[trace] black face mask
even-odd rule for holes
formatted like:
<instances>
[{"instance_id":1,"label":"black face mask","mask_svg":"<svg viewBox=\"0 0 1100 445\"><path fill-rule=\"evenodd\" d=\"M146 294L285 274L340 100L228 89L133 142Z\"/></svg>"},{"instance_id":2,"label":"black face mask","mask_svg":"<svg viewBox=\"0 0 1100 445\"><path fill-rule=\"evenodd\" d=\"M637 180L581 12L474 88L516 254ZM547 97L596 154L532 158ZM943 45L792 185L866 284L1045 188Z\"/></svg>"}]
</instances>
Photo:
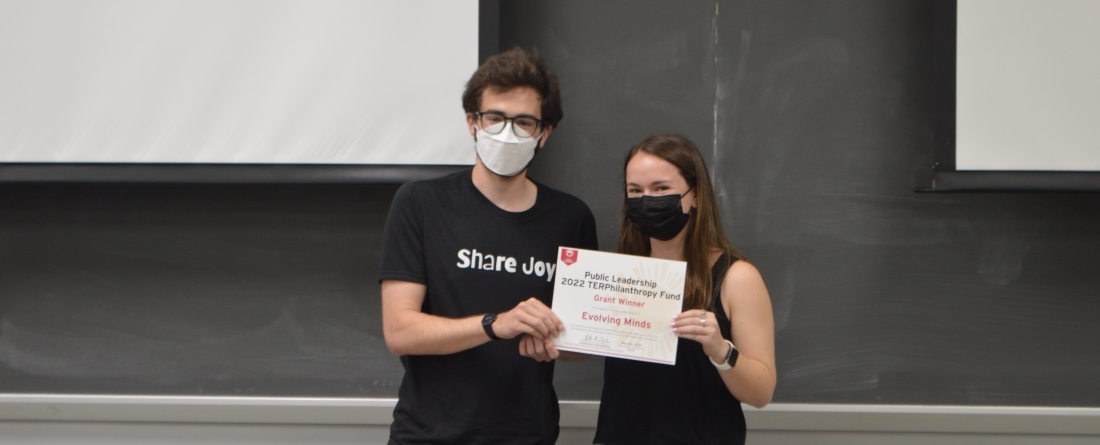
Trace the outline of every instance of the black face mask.
<instances>
[{"instance_id":1,"label":"black face mask","mask_svg":"<svg viewBox=\"0 0 1100 445\"><path fill-rule=\"evenodd\" d=\"M685 226L690 218L690 214L683 212L681 202L682 195L677 194L650 196L646 195L634 198L626 198L626 214L636 228L643 234L649 237L664 241L674 238Z\"/></svg>"}]
</instances>

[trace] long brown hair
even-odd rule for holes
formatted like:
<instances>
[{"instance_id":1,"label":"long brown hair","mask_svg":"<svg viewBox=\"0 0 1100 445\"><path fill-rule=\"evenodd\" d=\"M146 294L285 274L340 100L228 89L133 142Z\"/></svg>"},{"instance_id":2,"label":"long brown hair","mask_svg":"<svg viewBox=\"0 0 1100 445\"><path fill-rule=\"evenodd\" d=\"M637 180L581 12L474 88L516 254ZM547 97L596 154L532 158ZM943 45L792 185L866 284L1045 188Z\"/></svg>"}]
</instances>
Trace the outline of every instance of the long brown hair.
<instances>
[{"instance_id":1,"label":"long brown hair","mask_svg":"<svg viewBox=\"0 0 1100 445\"><path fill-rule=\"evenodd\" d=\"M626 199L625 178L626 166L634 156L641 152L648 153L668 162L677 168L695 194L697 206L691 210L691 216L686 228L687 232L684 247L684 257L687 263L687 271L683 310L709 308L713 298L713 280L709 258L713 248L728 254L734 259L744 259L743 255L734 248L727 238L722 227L712 186L706 167L697 147L687 138L672 134L656 134L637 144L628 152L624 165L624 201L621 219L618 252L626 254L648 256L652 253L649 238L641 233L631 222L625 213Z\"/></svg>"}]
</instances>

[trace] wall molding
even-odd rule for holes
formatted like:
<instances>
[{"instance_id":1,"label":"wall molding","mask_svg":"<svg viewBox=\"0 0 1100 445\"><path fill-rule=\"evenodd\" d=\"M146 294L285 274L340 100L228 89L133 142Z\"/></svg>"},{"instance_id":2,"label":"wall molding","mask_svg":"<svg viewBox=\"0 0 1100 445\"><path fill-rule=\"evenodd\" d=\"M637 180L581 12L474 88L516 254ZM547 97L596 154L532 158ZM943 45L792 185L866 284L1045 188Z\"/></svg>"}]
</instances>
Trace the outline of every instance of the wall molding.
<instances>
[{"instance_id":1,"label":"wall molding","mask_svg":"<svg viewBox=\"0 0 1100 445\"><path fill-rule=\"evenodd\" d=\"M396 398L319 398L93 395L38 395L0 394L0 421L137 422L267 424L358 425L389 425ZM1100 435L1100 408L966 406L803 404L775 403L760 410L744 405L745 415L751 431L823 431L1030 434ZM565 401L561 403L561 426L567 428L595 427L599 406L598 401Z\"/></svg>"}]
</instances>

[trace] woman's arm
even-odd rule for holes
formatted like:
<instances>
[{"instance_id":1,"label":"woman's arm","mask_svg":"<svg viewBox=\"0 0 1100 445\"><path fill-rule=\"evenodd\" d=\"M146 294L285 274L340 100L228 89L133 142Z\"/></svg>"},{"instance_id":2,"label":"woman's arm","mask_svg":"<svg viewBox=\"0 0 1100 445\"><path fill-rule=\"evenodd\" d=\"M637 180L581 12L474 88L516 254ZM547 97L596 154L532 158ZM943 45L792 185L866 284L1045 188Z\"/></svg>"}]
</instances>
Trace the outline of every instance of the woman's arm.
<instances>
[{"instance_id":1,"label":"woman's arm","mask_svg":"<svg viewBox=\"0 0 1100 445\"><path fill-rule=\"evenodd\" d=\"M721 295L723 306L731 323L732 342L738 348L739 356L734 367L719 373L729 391L740 401L761 409L771 401L776 384L777 377L775 364L774 319L769 295L759 271L747 261L737 261L731 266L724 279ZM729 347L721 348L722 357L711 357L719 363Z\"/></svg>"},{"instance_id":2,"label":"woman's arm","mask_svg":"<svg viewBox=\"0 0 1100 445\"><path fill-rule=\"evenodd\" d=\"M739 356L733 367L724 371L718 371L727 388L739 401L761 408L771 401L776 381L774 350L774 326L769 296L758 270L746 261L737 261L729 269L722 284L722 305L732 325L732 342L738 348ZM713 362L722 363L731 349L719 332L715 314L696 309L683 312L676 317L671 325L679 337L700 342L704 352Z\"/></svg>"}]
</instances>

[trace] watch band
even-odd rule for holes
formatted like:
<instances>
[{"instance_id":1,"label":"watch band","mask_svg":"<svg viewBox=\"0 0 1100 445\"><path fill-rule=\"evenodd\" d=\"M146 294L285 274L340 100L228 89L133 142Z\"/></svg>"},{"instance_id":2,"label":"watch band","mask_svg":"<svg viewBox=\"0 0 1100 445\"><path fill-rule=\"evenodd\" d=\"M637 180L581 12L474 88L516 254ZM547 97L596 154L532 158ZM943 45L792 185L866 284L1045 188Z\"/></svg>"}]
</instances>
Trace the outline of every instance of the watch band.
<instances>
[{"instance_id":1,"label":"watch band","mask_svg":"<svg viewBox=\"0 0 1100 445\"><path fill-rule=\"evenodd\" d=\"M492 327L493 322L495 322L497 315L496 313L488 313L483 317L482 322L482 326L489 338L494 341L498 340L502 340L502 338L498 337L493 330Z\"/></svg>"},{"instance_id":2,"label":"watch band","mask_svg":"<svg viewBox=\"0 0 1100 445\"><path fill-rule=\"evenodd\" d=\"M720 371L724 371L732 368L736 363L739 353L734 345L728 340L724 340L730 347L722 363L717 363L708 356L708 360Z\"/></svg>"}]
</instances>

